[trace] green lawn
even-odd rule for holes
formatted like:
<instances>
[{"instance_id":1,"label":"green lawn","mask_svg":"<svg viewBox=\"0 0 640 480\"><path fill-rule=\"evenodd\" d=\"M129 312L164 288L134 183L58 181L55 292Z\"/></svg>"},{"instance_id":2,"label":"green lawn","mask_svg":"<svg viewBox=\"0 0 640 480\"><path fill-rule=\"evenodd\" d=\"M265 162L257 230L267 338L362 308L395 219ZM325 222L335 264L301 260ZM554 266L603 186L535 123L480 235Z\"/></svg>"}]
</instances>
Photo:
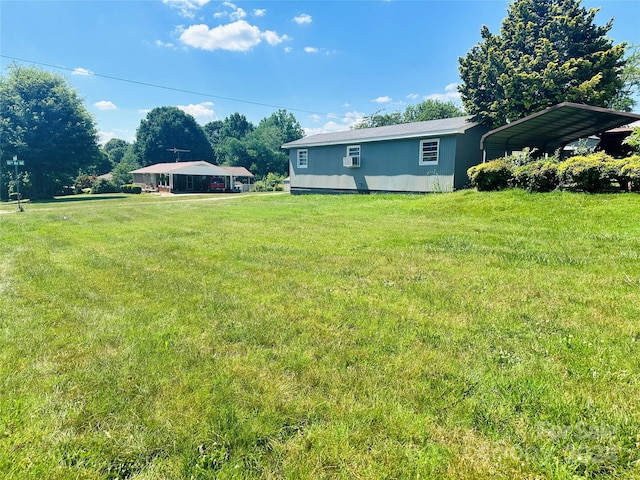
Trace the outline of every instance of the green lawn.
<instances>
[{"instance_id":1,"label":"green lawn","mask_svg":"<svg viewBox=\"0 0 640 480\"><path fill-rule=\"evenodd\" d=\"M250 195L217 201L195 197L114 196L25 205L25 212L0 215L0 477L9 479L340 478L349 479L640 478L640 195L527 194L520 191L488 193L464 192L423 196L359 195L331 196Z\"/></svg>"}]
</instances>

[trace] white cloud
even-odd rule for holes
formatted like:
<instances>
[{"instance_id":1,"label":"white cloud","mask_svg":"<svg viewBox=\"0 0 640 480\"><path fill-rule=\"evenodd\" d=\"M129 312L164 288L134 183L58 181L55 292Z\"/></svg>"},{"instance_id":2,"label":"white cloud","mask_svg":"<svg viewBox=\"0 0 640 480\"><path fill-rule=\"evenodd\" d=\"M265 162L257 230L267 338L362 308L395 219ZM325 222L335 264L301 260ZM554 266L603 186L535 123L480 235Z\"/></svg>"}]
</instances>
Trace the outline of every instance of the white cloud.
<instances>
[{"instance_id":1,"label":"white cloud","mask_svg":"<svg viewBox=\"0 0 640 480\"><path fill-rule=\"evenodd\" d=\"M438 100L446 102L450 101L455 102L459 102L461 97L461 93L457 91L458 83L452 83L445 86L445 93L435 93L428 95L423 98L426 100Z\"/></svg>"},{"instance_id":2,"label":"white cloud","mask_svg":"<svg viewBox=\"0 0 640 480\"><path fill-rule=\"evenodd\" d=\"M364 118L365 114L361 112L358 112L354 111L352 112L347 112L343 115L342 120L343 123L350 127L357 123Z\"/></svg>"},{"instance_id":3,"label":"white cloud","mask_svg":"<svg viewBox=\"0 0 640 480\"><path fill-rule=\"evenodd\" d=\"M99 139L98 141L100 145L104 145L110 140L114 138L117 138L114 132L100 131L98 131L98 135Z\"/></svg>"},{"instance_id":4,"label":"white cloud","mask_svg":"<svg viewBox=\"0 0 640 480\"><path fill-rule=\"evenodd\" d=\"M99 101L94 104L94 106L100 110L116 110L117 108L115 104L114 104L110 101Z\"/></svg>"},{"instance_id":5,"label":"white cloud","mask_svg":"<svg viewBox=\"0 0 640 480\"><path fill-rule=\"evenodd\" d=\"M228 1L224 1L221 5L232 11L226 11L218 12L214 14L214 18L229 17L231 20L236 21L240 20L246 17L247 15L246 11L233 3ZM262 11L266 13L266 9ZM258 14L257 16L263 16Z\"/></svg>"},{"instance_id":6,"label":"white cloud","mask_svg":"<svg viewBox=\"0 0 640 480\"><path fill-rule=\"evenodd\" d=\"M72 71L72 75L84 76L88 76L92 75L92 72L89 70L79 67Z\"/></svg>"},{"instance_id":7,"label":"white cloud","mask_svg":"<svg viewBox=\"0 0 640 480\"><path fill-rule=\"evenodd\" d=\"M352 111L354 112L347 112L341 115L335 114L330 114L329 117L337 120L330 120L321 126L316 128L303 127L306 136L322 133L330 133L350 130L355 125L362 120L365 115L364 113ZM313 115L309 118L316 124L320 119L318 115Z\"/></svg>"},{"instance_id":8,"label":"white cloud","mask_svg":"<svg viewBox=\"0 0 640 480\"><path fill-rule=\"evenodd\" d=\"M382 104L385 103L390 103L392 102L392 98L388 96L381 96L371 100L371 102Z\"/></svg>"},{"instance_id":9,"label":"white cloud","mask_svg":"<svg viewBox=\"0 0 640 480\"><path fill-rule=\"evenodd\" d=\"M265 40L271 45L275 45L289 38L285 35L279 37L276 32L271 31L261 32L259 28L250 24L243 20L210 29L208 26L203 24L190 26L181 33L180 40L185 44L192 47L210 51L220 50L237 51L248 51Z\"/></svg>"},{"instance_id":10,"label":"white cloud","mask_svg":"<svg viewBox=\"0 0 640 480\"><path fill-rule=\"evenodd\" d=\"M419 98L419 94L415 93L410 93L412 94L408 94L406 98L413 100Z\"/></svg>"},{"instance_id":11,"label":"white cloud","mask_svg":"<svg viewBox=\"0 0 640 480\"><path fill-rule=\"evenodd\" d=\"M319 54L321 53L328 56L329 55L336 53L336 51L335 50L331 51L325 48L321 48L310 46L308 46L304 48L305 53L315 54Z\"/></svg>"},{"instance_id":12,"label":"white cloud","mask_svg":"<svg viewBox=\"0 0 640 480\"><path fill-rule=\"evenodd\" d=\"M284 41L289 39L289 38L286 34L282 36L278 36L276 32L267 30L269 31L265 31L262 35L263 37L270 45L274 46Z\"/></svg>"},{"instance_id":13,"label":"white cloud","mask_svg":"<svg viewBox=\"0 0 640 480\"><path fill-rule=\"evenodd\" d=\"M155 46L170 48L175 48L175 45L172 43L166 43L160 40L156 40L155 44L157 45Z\"/></svg>"},{"instance_id":14,"label":"white cloud","mask_svg":"<svg viewBox=\"0 0 640 480\"><path fill-rule=\"evenodd\" d=\"M132 144L135 140L135 132L128 130L119 129L115 129L112 131L98 131L99 143L102 145L106 144L110 139L116 138L124 140Z\"/></svg>"},{"instance_id":15,"label":"white cloud","mask_svg":"<svg viewBox=\"0 0 640 480\"><path fill-rule=\"evenodd\" d=\"M182 16L188 18L192 18L195 16L194 12L198 10L207 4L211 0L163 0L163 3L170 6L172 8L176 8Z\"/></svg>"},{"instance_id":16,"label":"white cloud","mask_svg":"<svg viewBox=\"0 0 640 480\"><path fill-rule=\"evenodd\" d=\"M312 23L312 18L310 15L306 14L301 14L293 18L294 22L300 25L304 24L308 24Z\"/></svg>"},{"instance_id":17,"label":"white cloud","mask_svg":"<svg viewBox=\"0 0 640 480\"><path fill-rule=\"evenodd\" d=\"M284 49L285 53L289 53L292 52L293 48L292 50L292 47L285 47Z\"/></svg>"},{"instance_id":18,"label":"white cloud","mask_svg":"<svg viewBox=\"0 0 640 480\"><path fill-rule=\"evenodd\" d=\"M230 14L230 18L233 20L240 20L246 17L247 15L245 11L241 8L237 8L235 11Z\"/></svg>"},{"instance_id":19,"label":"white cloud","mask_svg":"<svg viewBox=\"0 0 640 480\"><path fill-rule=\"evenodd\" d=\"M191 115L200 123L205 123L212 120L215 120L217 117L213 109L214 103L212 102L203 102L199 104L191 104L184 106L179 105L177 108Z\"/></svg>"},{"instance_id":20,"label":"white cloud","mask_svg":"<svg viewBox=\"0 0 640 480\"><path fill-rule=\"evenodd\" d=\"M266 15L267 10L265 9L254 9L253 11L253 15L257 17L262 17Z\"/></svg>"}]
</instances>

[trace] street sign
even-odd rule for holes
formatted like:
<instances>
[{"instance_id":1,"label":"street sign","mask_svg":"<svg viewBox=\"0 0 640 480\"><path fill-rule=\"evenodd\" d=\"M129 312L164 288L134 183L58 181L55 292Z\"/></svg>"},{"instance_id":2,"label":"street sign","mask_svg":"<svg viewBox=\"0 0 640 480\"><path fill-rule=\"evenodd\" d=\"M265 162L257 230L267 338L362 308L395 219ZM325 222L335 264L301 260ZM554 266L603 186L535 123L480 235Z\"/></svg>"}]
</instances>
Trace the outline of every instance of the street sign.
<instances>
[{"instance_id":1,"label":"street sign","mask_svg":"<svg viewBox=\"0 0 640 480\"><path fill-rule=\"evenodd\" d=\"M15 168L16 185L17 201L18 211L23 212L24 210L21 205L20 202L21 197L19 189L20 182L20 178L18 175L18 166L24 166L24 160L18 160L18 156L14 154L12 160L7 160L6 162L8 166L14 166Z\"/></svg>"}]
</instances>

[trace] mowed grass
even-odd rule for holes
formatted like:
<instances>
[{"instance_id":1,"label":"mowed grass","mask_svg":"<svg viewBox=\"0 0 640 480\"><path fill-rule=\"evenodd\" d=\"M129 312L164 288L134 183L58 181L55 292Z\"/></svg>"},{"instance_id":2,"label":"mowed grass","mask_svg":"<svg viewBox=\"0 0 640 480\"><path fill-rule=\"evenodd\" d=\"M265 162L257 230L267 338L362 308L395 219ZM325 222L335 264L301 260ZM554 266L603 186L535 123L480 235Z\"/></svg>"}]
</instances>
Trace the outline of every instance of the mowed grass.
<instances>
[{"instance_id":1,"label":"mowed grass","mask_svg":"<svg viewBox=\"0 0 640 480\"><path fill-rule=\"evenodd\" d=\"M26 212L0 216L0 476L7 479L342 478L347 479L640 478L640 195L527 194L517 191L486 193L466 192L423 196L240 196L220 201L190 197L162 198L143 196L26 205Z\"/></svg>"}]
</instances>

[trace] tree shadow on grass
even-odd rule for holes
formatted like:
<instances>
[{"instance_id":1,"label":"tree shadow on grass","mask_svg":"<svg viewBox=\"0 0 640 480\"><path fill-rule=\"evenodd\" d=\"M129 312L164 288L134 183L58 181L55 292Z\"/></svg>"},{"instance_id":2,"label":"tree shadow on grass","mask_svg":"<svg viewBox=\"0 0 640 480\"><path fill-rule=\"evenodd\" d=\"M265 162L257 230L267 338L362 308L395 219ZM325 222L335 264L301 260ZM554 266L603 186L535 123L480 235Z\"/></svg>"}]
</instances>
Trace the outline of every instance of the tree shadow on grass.
<instances>
[{"instance_id":1,"label":"tree shadow on grass","mask_svg":"<svg viewBox=\"0 0 640 480\"><path fill-rule=\"evenodd\" d=\"M29 203L46 204L74 203L76 202L93 201L105 200L124 199L129 196L122 194L99 194L97 195L65 196L59 197L55 197L52 199L43 199L33 200Z\"/></svg>"}]
</instances>

